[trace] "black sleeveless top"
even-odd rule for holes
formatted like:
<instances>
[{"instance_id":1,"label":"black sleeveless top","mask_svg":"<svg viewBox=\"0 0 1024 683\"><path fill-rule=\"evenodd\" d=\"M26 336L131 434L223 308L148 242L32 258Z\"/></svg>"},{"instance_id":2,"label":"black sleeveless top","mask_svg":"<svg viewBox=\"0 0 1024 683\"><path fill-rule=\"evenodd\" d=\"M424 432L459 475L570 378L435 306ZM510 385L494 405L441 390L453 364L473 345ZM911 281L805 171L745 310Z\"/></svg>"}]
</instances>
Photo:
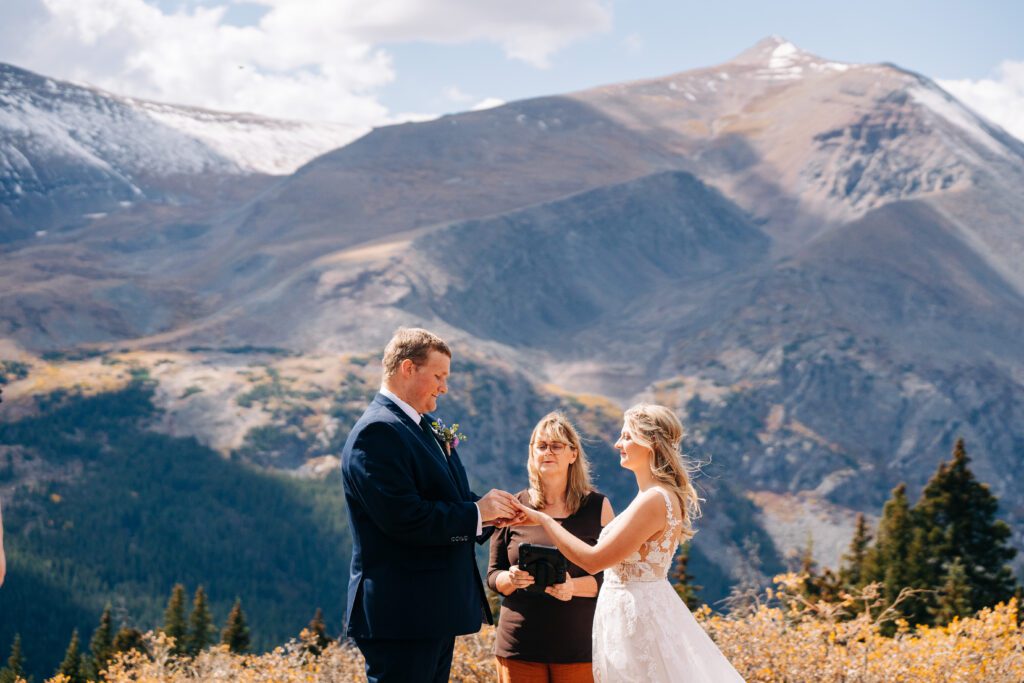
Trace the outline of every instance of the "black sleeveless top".
<instances>
[{"instance_id":1,"label":"black sleeveless top","mask_svg":"<svg viewBox=\"0 0 1024 683\"><path fill-rule=\"evenodd\" d=\"M546 594L518 590L503 599L496 636L495 654L503 658L550 663L579 663L592 661L592 627L597 598L574 597L566 603ZM492 536L487 583L496 592L496 575L519 561L519 543L555 545L541 526L525 526L500 529ZM605 495L592 491L584 500L576 513L560 521L566 530L591 545L595 545L602 528L601 519ZM570 561L568 574L575 578L589 575ZM526 505L530 505L529 491L522 491L516 497ZM599 573L595 576L600 590L603 575Z\"/></svg>"}]
</instances>

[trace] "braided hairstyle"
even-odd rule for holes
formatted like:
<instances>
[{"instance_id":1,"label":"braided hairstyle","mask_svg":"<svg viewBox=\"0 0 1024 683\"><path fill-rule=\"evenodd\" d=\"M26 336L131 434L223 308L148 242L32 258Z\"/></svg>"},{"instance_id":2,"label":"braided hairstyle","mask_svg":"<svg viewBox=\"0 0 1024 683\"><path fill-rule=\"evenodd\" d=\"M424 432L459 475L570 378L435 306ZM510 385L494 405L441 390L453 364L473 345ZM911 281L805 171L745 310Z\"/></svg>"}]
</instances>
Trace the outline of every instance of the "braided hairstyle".
<instances>
[{"instance_id":1,"label":"braided hairstyle","mask_svg":"<svg viewBox=\"0 0 1024 683\"><path fill-rule=\"evenodd\" d=\"M682 542L694 536L693 520L701 516L701 500L691 482L691 474L697 471L696 466L686 463L680 449L685 433L684 427L673 411L661 405L641 403L628 408L624 415L624 423L634 441L652 450L650 469L656 482L674 494L682 512Z\"/></svg>"}]
</instances>

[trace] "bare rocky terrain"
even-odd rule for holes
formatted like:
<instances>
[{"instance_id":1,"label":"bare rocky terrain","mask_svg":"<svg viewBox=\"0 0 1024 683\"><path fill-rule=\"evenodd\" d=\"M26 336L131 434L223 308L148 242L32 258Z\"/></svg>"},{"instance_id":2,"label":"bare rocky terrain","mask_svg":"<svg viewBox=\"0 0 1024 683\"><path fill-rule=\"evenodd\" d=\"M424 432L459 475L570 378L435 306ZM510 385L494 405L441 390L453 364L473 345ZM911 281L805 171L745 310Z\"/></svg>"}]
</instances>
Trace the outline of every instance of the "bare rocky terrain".
<instances>
[{"instance_id":1,"label":"bare rocky terrain","mask_svg":"<svg viewBox=\"0 0 1024 683\"><path fill-rule=\"evenodd\" d=\"M639 398L664 401L686 416L693 456L712 460L705 482L712 493L726 483L745 497L709 510L695 546L724 576L739 576L744 560L741 507L748 502L781 556L794 553L812 535L819 562L835 566L858 511L876 515L892 487L904 480L917 490L962 435L978 474L998 495L1018 547L1024 549L1024 494L1018 476L1024 456L1024 268L1024 143L977 116L925 77L889 64L832 63L772 37L727 63L699 70L379 129L285 174L244 173L181 200L159 193L125 207L50 222L39 212L29 239L20 223L0 255L0 327L5 359L30 361L30 377L10 383L6 420L58 385L93 391L124 379L136 365L155 381L162 417L153 429L195 437L226 455L308 476L328 476L347 425L376 383L376 354L397 325L425 324L451 339L462 362L442 414L474 423L467 458L479 484L522 484L521 442L542 408L573 406L595 442L595 453L607 455L620 409ZM621 508L629 492L606 463L599 472ZM94 359L43 361L43 354L74 349L102 353Z\"/></svg>"}]
</instances>

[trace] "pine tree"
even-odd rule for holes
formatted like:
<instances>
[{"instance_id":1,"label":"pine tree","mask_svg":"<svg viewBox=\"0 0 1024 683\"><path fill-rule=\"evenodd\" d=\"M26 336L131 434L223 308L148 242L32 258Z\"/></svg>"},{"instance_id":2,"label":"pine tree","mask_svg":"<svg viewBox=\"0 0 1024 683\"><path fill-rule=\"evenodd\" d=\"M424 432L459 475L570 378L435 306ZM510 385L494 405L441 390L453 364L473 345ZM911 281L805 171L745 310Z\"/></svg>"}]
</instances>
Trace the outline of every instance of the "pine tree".
<instances>
[{"instance_id":1,"label":"pine tree","mask_svg":"<svg viewBox=\"0 0 1024 683\"><path fill-rule=\"evenodd\" d=\"M1017 552L1007 544L1012 532L1005 522L996 519L998 500L990 491L988 486L977 481L969 467L970 461L962 439L957 439L950 462L941 464L924 489L914 512L918 524L924 532L927 560L922 568L924 582L930 587L937 588L942 585L953 563L959 560L964 569L969 590L971 612L1008 600L1013 594L1015 583L1009 564Z\"/></svg>"},{"instance_id":2,"label":"pine tree","mask_svg":"<svg viewBox=\"0 0 1024 683\"><path fill-rule=\"evenodd\" d=\"M57 672L59 674L63 674L68 677L70 683L87 683L84 658L80 650L80 645L78 631L75 629L63 660Z\"/></svg>"},{"instance_id":3,"label":"pine tree","mask_svg":"<svg viewBox=\"0 0 1024 683\"><path fill-rule=\"evenodd\" d=\"M112 646L114 653L128 652L134 650L139 652L148 654L148 649L142 634L138 629L123 626L114 637Z\"/></svg>"},{"instance_id":4,"label":"pine tree","mask_svg":"<svg viewBox=\"0 0 1024 683\"><path fill-rule=\"evenodd\" d=\"M312 640L307 647L308 651L317 656L333 641L327 634L326 626L323 619L322 609L318 608L314 616L305 629L312 637Z\"/></svg>"},{"instance_id":5,"label":"pine tree","mask_svg":"<svg viewBox=\"0 0 1024 683\"><path fill-rule=\"evenodd\" d=\"M250 633L241 605L241 600L237 598L228 617L224 628L222 632L221 643L227 645L233 653L242 653L248 651L250 644Z\"/></svg>"},{"instance_id":6,"label":"pine tree","mask_svg":"<svg viewBox=\"0 0 1024 683\"><path fill-rule=\"evenodd\" d=\"M25 678L24 665L24 657L22 653L20 634L16 634L12 646L10 655L7 661L7 666L0 670L0 683L14 683L19 678Z\"/></svg>"},{"instance_id":7,"label":"pine tree","mask_svg":"<svg viewBox=\"0 0 1024 683\"><path fill-rule=\"evenodd\" d=\"M675 590L690 610L695 610L702 604L696 593L703 587L694 583L694 577L688 573L688 566L690 550L690 543L686 542L681 546L677 556L672 575Z\"/></svg>"},{"instance_id":8,"label":"pine tree","mask_svg":"<svg viewBox=\"0 0 1024 683\"><path fill-rule=\"evenodd\" d=\"M867 565L871 541L871 537L864 514L857 514L855 531L848 550L842 558L839 579L841 586L847 590L853 590L863 587L867 582L867 574L870 569Z\"/></svg>"},{"instance_id":9,"label":"pine tree","mask_svg":"<svg viewBox=\"0 0 1024 683\"><path fill-rule=\"evenodd\" d=\"M912 552L915 536L915 528L906 493L906 485L901 483L892 492L890 499L885 503L877 534L877 541L865 564L867 571L866 582L879 581L883 583L883 596L887 602L893 603L904 587L914 587L919 571L914 565L917 560L917 552Z\"/></svg>"},{"instance_id":10,"label":"pine tree","mask_svg":"<svg viewBox=\"0 0 1024 683\"><path fill-rule=\"evenodd\" d=\"M100 672L105 669L114 652L113 645L114 632L112 627L111 606L107 604L101 616L100 623L90 641L89 677L96 680L100 679Z\"/></svg>"},{"instance_id":11,"label":"pine tree","mask_svg":"<svg viewBox=\"0 0 1024 683\"><path fill-rule=\"evenodd\" d=\"M183 654L186 650L186 635L187 637L185 610L185 586L179 583L174 586L165 611L163 632L168 636L174 639L175 644L172 650L173 654Z\"/></svg>"},{"instance_id":12,"label":"pine tree","mask_svg":"<svg viewBox=\"0 0 1024 683\"><path fill-rule=\"evenodd\" d=\"M930 609L935 625L943 625L947 624L957 617L965 617L973 614L971 595L971 588L968 581L966 570L960 558L956 558L949 566L942 587L938 593L935 606Z\"/></svg>"},{"instance_id":13,"label":"pine tree","mask_svg":"<svg viewBox=\"0 0 1024 683\"><path fill-rule=\"evenodd\" d=\"M801 592L806 599L815 600L820 597L820 589L817 572L817 564L813 556L813 538L808 532L807 542L801 554L799 573L803 578L801 584Z\"/></svg>"},{"instance_id":14,"label":"pine tree","mask_svg":"<svg viewBox=\"0 0 1024 683\"><path fill-rule=\"evenodd\" d=\"M193 657L215 642L215 632L205 590L201 586L198 587L194 596L192 611L189 618L189 627L186 639L186 652Z\"/></svg>"},{"instance_id":15,"label":"pine tree","mask_svg":"<svg viewBox=\"0 0 1024 683\"><path fill-rule=\"evenodd\" d=\"M807 543L801 555L800 566L798 572L802 578L800 585L800 593L806 600L814 602L822 601L827 602L834 602L839 599L840 583L839 578L831 569L827 568L819 574L818 565L813 555L813 538L809 533Z\"/></svg>"}]
</instances>

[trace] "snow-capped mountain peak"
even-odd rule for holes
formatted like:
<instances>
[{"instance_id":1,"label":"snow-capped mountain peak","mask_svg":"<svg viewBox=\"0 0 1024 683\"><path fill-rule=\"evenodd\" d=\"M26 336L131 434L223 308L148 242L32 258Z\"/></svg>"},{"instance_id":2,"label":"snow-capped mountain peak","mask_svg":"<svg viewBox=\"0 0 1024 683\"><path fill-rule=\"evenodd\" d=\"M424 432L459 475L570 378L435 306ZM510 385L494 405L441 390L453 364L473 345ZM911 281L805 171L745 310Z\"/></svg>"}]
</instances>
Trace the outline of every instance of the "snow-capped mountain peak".
<instances>
[{"instance_id":1,"label":"snow-capped mountain peak","mask_svg":"<svg viewBox=\"0 0 1024 683\"><path fill-rule=\"evenodd\" d=\"M221 186L215 183L193 183L191 179L208 175L239 183L258 175L287 175L317 156L345 145L368 131L364 127L270 119L249 114L228 113L127 98L92 87L54 80L11 65L0 64L0 242L23 237L45 227L140 200L181 199L195 188Z\"/></svg>"},{"instance_id":2,"label":"snow-capped mountain peak","mask_svg":"<svg viewBox=\"0 0 1024 683\"><path fill-rule=\"evenodd\" d=\"M769 80L787 80L800 78L809 72L844 71L854 65L846 63L826 60L802 49L790 41L780 36L774 35L762 40L730 61L732 65L756 68L758 77Z\"/></svg>"},{"instance_id":3,"label":"snow-capped mountain peak","mask_svg":"<svg viewBox=\"0 0 1024 683\"><path fill-rule=\"evenodd\" d=\"M224 113L122 97L98 89L50 79L13 66L0 64L0 155L7 157L9 171L11 156L33 156L46 151L90 165L114 169L128 176L139 173L162 175L203 172L288 174L317 155L343 145L366 132L366 128L337 124L324 124L277 120L246 114Z\"/></svg>"}]
</instances>

